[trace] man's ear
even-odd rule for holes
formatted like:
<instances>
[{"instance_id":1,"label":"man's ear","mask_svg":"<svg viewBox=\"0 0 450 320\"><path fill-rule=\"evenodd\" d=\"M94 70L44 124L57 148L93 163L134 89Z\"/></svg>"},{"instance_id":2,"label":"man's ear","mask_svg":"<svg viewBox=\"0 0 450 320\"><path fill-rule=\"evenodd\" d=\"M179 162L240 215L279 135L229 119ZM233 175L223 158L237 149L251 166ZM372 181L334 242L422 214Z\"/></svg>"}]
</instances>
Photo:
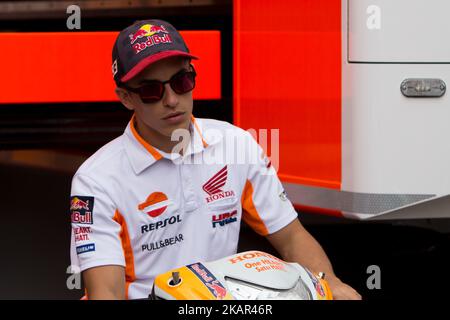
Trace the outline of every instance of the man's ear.
<instances>
[{"instance_id":1,"label":"man's ear","mask_svg":"<svg viewBox=\"0 0 450 320\"><path fill-rule=\"evenodd\" d=\"M115 92L119 99L126 108L130 110L134 110L135 108L133 101L133 99L129 91L119 87L116 87Z\"/></svg>"}]
</instances>

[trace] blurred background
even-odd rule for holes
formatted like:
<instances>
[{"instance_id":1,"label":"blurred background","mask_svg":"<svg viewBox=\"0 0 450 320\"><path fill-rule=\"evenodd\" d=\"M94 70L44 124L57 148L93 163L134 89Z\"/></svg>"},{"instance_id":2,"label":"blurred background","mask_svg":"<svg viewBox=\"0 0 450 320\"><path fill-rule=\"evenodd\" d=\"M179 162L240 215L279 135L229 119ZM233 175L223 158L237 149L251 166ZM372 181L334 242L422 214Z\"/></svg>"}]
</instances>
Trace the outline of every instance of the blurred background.
<instances>
[{"instance_id":1,"label":"blurred background","mask_svg":"<svg viewBox=\"0 0 450 320\"><path fill-rule=\"evenodd\" d=\"M200 56L198 63L199 82L194 99L195 117L224 120L246 128L280 128L280 173L283 183L299 183L337 190L341 189L341 1L297 1L245 0L65 1L0 1L0 58L3 76L0 80L0 212L2 216L0 238L3 249L0 255L0 299L80 299L84 290L68 290L66 283L68 277L70 233L69 200L72 176L80 165L99 148L122 133L132 114L114 98L114 85L110 76L111 50L115 34L136 20L152 18L167 20L186 35L191 52ZM367 299L393 299L411 294L437 296L445 294L445 271L449 270L448 260L450 219L395 219L371 222L346 219L339 208L313 208L310 204L296 201L296 206L301 220L322 245L332 261L337 275L354 287ZM269 244L244 225L238 251L257 249L274 253ZM366 283L369 275L366 268L375 264L381 268L381 290L370 290ZM70 15L66 10L72 3L81 7L81 29L68 30L67 21Z\"/></svg>"}]
</instances>

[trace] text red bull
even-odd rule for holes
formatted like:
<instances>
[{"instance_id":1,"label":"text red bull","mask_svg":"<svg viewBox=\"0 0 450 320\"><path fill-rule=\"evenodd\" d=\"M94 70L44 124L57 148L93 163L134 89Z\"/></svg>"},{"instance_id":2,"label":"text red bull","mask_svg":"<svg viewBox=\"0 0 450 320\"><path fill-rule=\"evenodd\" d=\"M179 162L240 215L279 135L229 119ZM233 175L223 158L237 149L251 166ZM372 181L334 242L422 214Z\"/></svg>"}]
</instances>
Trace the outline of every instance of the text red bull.
<instances>
[{"instance_id":1,"label":"text red bull","mask_svg":"<svg viewBox=\"0 0 450 320\"><path fill-rule=\"evenodd\" d=\"M134 44L133 47L134 51L136 54L146 49L155 45L163 44L168 43L172 43L172 39L169 34L165 34L161 35L155 34L156 35L148 36L146 41Z\"/></svg>"},{"instance_id":2,"label":"text red bull","mask_svg":"<svg viewBox=\"0 0 450 320\"><path fill-rule=\"evenodd\" d=\"M219 281L203 264L199 263L195 263L187 266L205 285L214 296L218 299L225 299L227 292L225 288Z\"/></svg>"},{"instance_id":3,"label":"text red bull","mask_svg":"<svg viewBox=\"0 0 450 320\"><path fill-rule=\"evenodd\" d=\"M158 33L163 33L168 34L168 32L163 25L159 26L148 24L142 26L134 33L129 35L131 42L132 46L138 39L146 37L150 37Z\"/></svg>"},{"instance_id":4,"label":"text red bull","mask_svg":"<svg viewBox=\"0 0 450 320\"><path fill-rule=\"evenodd\" d=\"M86 212L83 214L82 214L79 212L75 211L71 213L71 220L73 223L86 224L92 224L93 221L92 216L92 212Z\"/></svg>"}]
</instances>

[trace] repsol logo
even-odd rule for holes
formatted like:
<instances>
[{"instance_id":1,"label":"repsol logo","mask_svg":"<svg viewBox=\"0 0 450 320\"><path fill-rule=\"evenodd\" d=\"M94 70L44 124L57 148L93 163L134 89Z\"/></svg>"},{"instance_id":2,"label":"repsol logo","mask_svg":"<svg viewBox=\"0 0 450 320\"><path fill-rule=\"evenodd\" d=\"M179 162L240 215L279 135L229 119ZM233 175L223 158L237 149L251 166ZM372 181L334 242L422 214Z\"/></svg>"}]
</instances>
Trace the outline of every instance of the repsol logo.
<instances>
[{"instance_id":1,"label":"repsol logo","mask_svg":"<svg viewBox=\"0 0 450 320\"><path fill-rule=\"evenodd\" d=\"M148 224L141 226L141 233L144 234L151 231L166 227L168 225L170 225L178 223L182 221L180 217L180 215L176 215L157 222L155 223Z\"/></svg>"}]
</instances>

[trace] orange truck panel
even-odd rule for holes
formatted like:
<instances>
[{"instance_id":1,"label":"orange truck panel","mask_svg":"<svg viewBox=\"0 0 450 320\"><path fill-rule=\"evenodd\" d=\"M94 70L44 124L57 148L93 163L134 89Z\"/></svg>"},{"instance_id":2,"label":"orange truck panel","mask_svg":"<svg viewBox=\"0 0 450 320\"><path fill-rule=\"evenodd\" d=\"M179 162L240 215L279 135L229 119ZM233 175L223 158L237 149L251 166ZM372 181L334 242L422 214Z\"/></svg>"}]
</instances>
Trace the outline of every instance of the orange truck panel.
<instances>
[{"instance_id":1,"label":"orange truck panel","mask_svg":"<svg viewBox=\"0 0 450 320\"><path fill-rule=\"evenodd\" d=\"M118 101L114 91L115 85L112 78L111 65L111 51L118 32L43 32L41 33L0 33L0 59L4 62L2 66L2 72L5 76L0 79L0 103L40 103L73 102L95 102ZM184 31L180 32L186 40L191 52L201 58L193 63L201 77L198 77L196 89L194 93L194 99L221 99L220 40L220 31Z\"/></svg>"},{"instance_id":2,"label":"orange truck panel","mask_svg":"<svg viewBox=\"0 0 450 320\"><path fill-rule=\"evenodd\" d=\"M340 189L341 179L341 30L340 0L329 0L325 6L323 2L312 0L234 0L234 123L245 129L279 129L279 177L286 182Z\"/></svg>"}]
</instances>

